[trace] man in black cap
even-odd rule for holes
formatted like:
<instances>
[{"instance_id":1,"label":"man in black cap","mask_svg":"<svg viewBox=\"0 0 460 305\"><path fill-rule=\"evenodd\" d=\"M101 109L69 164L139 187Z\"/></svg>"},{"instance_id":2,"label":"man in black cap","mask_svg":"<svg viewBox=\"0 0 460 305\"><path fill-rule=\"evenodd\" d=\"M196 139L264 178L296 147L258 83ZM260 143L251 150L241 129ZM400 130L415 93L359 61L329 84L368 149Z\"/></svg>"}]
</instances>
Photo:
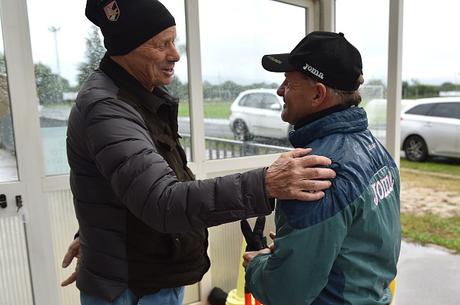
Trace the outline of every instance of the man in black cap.
<instances>
[{"instance_id":1,"label":"man in black cap","mask_svg":"<svg viewBox=\"0 0 460 305\"><path fill-rule=\"evenodd\" d=\"M325 167L331 163L327 158L308 155L309 150L297 150L284 154L267 169L256 169L249 172L196 182L186 163L185 154L179 143L177 116L178 101L169 95L164 86L170 84L173 79L175 63L180 59L174 43L176 37L175 20L166 8L157 0L87 0L86 16L102 30L107 51L98 68L82 86L69 118L67 137L68 161L71 169L70 180L79 227L78 237L71 245L63 263L64 267L68 266L74 257L80 255L77 271L61 285L67 285L76 279L83 305L116 304L181 304L183 296L183 286L198 282L209 268L210 262L207 253L207 227L250 217L269 214L274 206L272 198L295 198L305 200L317 200L325 194L321 191L331 185L327 180L335 176L332 170L324 168L311 169L311 166Z\"/></svg>"},{"instance_id":2,"label":"man in black cap","mask_svg":"<svg viewBox=\"0 0 460 305\"><path fill-rule=\"evenodd\" d=\"M389 285L396 275L396 269L400 248L399 195L399 171L392 157L368 129L366 113L362 108L357 107L361 100L358 88L363 82L361 56L358 50L346 40L342 33L322 32L311 32L288 54L276 54L263 56L262 66L268 71L285 73L285 80L278 89L278 94L283 97L285 103L281 118L295 126L295 130L290 135L290 140L294 147L311 147L316 153L329 157L333 162L331 167L338 174L331 188L327 189L324 197L314 203L302 204L293 200L279 200L275 215L277 232L272 253L269 248L255 252L246 252L244 256L247 288L265 305L308 304L355 304L378 305L389 304L392 298Z\"/></svg>"}]
</instances>

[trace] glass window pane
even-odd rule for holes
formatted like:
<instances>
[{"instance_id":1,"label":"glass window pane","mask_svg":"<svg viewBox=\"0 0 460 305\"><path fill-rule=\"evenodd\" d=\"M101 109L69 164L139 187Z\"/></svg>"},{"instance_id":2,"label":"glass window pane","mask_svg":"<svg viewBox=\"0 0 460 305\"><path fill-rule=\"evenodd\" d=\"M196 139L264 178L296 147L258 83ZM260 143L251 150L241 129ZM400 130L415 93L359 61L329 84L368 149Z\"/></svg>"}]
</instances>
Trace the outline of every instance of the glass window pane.
<instances>
[{"instance_id":1,"label":"glass window pane","mask_svg":"<svg viewBox=\"0 0 460 305\"><path fill-rule=\"evenodd\" d=\"M68 115L76 97L79 88L91 69L97 65L97 61L103 54L100 37L95 29L84 15L85 1L74 1L66 2L54 0L46 0L42 2L27 0L34 67L37 93L40 106L40 122L43 144L43 150L45 170L46 175L68 174L69 170L66 155L65 141ZM44 7L53 8L45 10Z\"/></svg>"},{"instance_id":2,"label":"glass window pane","mask_svg":"<svg viewBox=\"0 0 460 305\"><path fill-rule=\"evenodd\" d=\"M270 109L264 102L265 89L276 89L284 77L283 73L273 73L265 71L260 64L263 54L289 52L306 35L306 9L274 1L262 0L243 1L243 0L227 1L201 0L200 5L200 26L201 36L204 106L206 146L206 159L216 159L281 152L291 148L287 140L289 125L280 119L281 110ZM241 93L247 93L251 89L253 94L240 100L239 106L230 107ZM215 12L226 12L221 14Z\"/></svg>"},{"instance_id":3,"label":"glass window pane","mask_svg":"<svg viewBox=\"0 0 460 305\"><path fill-rule=\"evenodd\" d=\"M13 126L11 107L11 103L9 94L8 77L6 66L6 62L4 50L2 30L0 27L0 182L17 181L18 179L18 175Z\"/></svg>"},{"instance_id":4,"label":"glass window pane","mask_svg":"<svg viewBox=\"0 0 460 305\"><path fill-rule=\"evenodd\" d=\"M175 76L173 82L168 87L170 94L178 98L179 98L179 112L178 116L179 132L182 138L180 140L189 161L192 160L191 151L190 119L189 95L188 80L188 60L186 51L187 47L186 34L185 7L183 0L171 0L163 3L175 18L176 26L176 47L180 55L180 59L175 66Z\"/></svg>"},{"instance_id":5,"label":"glass window pane","mask_svg":"<svg viewBox=\"0 0 460 305\"><path fill-rule=\"evenodd\" d=\"M68 117L79 88L92 71L97 68L105 50L99 29L86 19L84 14L86 1L76 1L66 2L55 0L47 0L40 2L27 0L37 92L40 105L40 121L43 143L45 170L46 175L68 174L69 170L66 157L65 142ZM182 58L176 65L176 77L169 87L171 94L180 98L180 113L184 116L180 121L180 132L184 135L183 142L190 143L189 138L188 99L186 46L184 1L176 0L167 2L168 8L175 17L177 26L177 46ZM44 10L43 7L53 7L53 10Z\"/></svg>"},{"instance_id":6,"label":"glass window pane","mask_svg":"<svg viewBox=\"0 0 460 305\"><path fill-rule=\"evenodd\" d=\"M380 141L385 144L386 132L386 97L388 54L388 34L389 4L388 0L371 1L361 0L336 0L336 26L337 32L343 32L348 40L360 51L363 62L363 74L365 82L360 88L362 99L361 105L367 111L369 123L369 128ZM357 16L358 11L363 12L358 19L351 16Z\"/></svg>"}]
</instances>

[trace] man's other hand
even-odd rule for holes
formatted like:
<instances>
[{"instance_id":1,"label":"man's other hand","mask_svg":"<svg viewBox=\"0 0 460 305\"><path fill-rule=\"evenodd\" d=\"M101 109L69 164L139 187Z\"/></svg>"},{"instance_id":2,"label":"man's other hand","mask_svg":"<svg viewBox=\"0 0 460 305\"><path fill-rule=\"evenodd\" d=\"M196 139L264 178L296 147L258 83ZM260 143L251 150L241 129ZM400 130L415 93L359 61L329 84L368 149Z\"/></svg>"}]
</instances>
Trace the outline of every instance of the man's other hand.
<instances>
[{"instance_id":1,"label":"man's other hand","mask_svg":"<svg viewBox=\"0 0 460 305\"><path fill-rule=\"evenodd\" d=\"M331 187L331 182L324 179L330 179L335 178L335 171L325 167L330 166L332 161L326 157L308 154L312 151L310 148L304 149L299 148L292 151L281 154L279 158L273 162L267 170L265 178L266 190L268 197L282 199L295 199L303 201L315 201L321 199L324 195L323 190Z\"/></svg>"},{"instance_id":2,"label":"man's other hand","mask_svg":"<svg viewBox=\"0 0 460 305\"><path fill-rule=\"evenodd\" d=\"M264 249L257 251L249 251L244 253L243 258L243 267L246 269L255 256L259 255L263 255L270 254L272 253L270 249L268 248L264 248Z\"/></svg>"},{"instance_id":3,"label":"man's other hand","mask_svg":"<svg viewBox=\"0 0 460 305\"><path fill-rule=\"evenodd\" d=\"M76 281L76 279L78 274L79 264L79 260L80 256L79 254L80 246L80 242L78 236L77 238L73 240L71 244L70 244L62 262L62 267L65 268L69 266L75 257L77 260L77 262L75 270L69 277L62 282L61 283L61 287L63 287L67 286Z\"/></svg>"}]
</instances>

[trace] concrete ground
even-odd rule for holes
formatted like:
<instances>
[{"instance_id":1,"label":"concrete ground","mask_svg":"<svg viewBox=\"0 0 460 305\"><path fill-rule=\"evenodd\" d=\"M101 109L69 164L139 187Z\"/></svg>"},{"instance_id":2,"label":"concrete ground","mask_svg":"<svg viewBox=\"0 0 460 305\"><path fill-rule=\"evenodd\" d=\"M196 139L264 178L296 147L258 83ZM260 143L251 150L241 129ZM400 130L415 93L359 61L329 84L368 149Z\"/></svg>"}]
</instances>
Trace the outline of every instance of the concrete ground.
<instances>
[{"instance_id":1,"label":"concrete ground","mask_svg":"<svg viewBox=\"0 0 460 305\"><path fill-rule=\"evenodd\" d=\"M395 305L460 305L460 255L453 254L443 249L435 247L424 247L411 243L403 242L398 267L398 272L396 286Z\"/></svg>"}]
</instances>

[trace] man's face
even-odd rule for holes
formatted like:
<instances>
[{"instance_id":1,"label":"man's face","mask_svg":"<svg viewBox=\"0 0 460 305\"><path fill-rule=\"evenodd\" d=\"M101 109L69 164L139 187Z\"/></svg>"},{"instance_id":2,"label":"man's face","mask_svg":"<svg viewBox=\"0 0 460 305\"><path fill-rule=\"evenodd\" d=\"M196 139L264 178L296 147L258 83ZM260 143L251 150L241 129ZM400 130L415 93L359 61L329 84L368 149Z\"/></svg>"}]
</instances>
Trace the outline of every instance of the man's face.
<instances>
[{"instance_id":1,"label":"man's face","mask_svg":"<svg viewBox=\"0 0 460 305\"><path fill-rule=\"evenodd\" d=\"M174 65L180 58L180 57L175 46L176 32L176 27L172 26L161 32L128 54L130 67L138 80L143 84L153 89L155 87L167 85L172 82L174 75Z\"/></svg>"},{"instance_id":2,"label":"man's face","mask_svg":"<svg viewBox=\"0 0 460 305\"><path fill-rule=\"evenodd\" d=\"M281 115L282 120L291 124L295 124L313 112L312 105L312 101L316 94L316 90L314 82L308 79L300 72L295 71L293 72L286 72L284 81L277 90L277 94L283 97L284 105Z\"/></svg>"}]
</instances>

